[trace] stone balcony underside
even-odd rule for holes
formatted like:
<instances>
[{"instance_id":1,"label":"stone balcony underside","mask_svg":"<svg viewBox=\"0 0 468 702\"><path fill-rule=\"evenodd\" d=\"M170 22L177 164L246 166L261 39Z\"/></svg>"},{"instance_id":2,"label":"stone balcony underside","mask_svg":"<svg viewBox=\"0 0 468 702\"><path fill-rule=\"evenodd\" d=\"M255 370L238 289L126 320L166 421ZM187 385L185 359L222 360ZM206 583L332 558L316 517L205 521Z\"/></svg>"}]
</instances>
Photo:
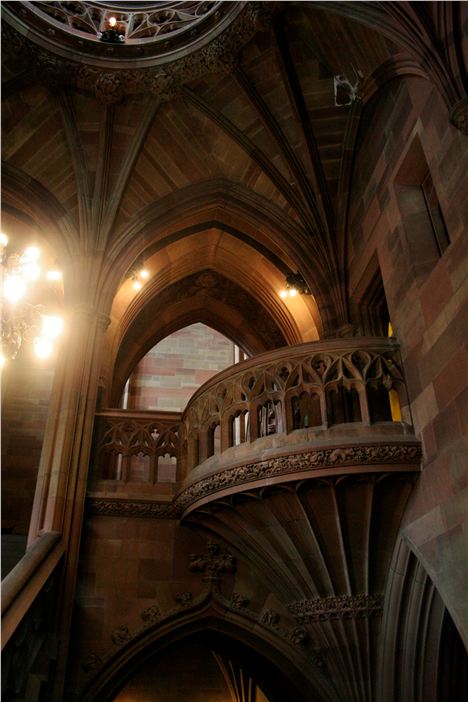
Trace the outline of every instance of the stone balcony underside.
<instances>
[{"instance_id":1,"label":"stone balcony underside","mask_svg":"<svg viewBox=\"0 0 468 702\"><path fill-rule=\"evenodd\" d=\"M354 338L304 344L259 355L219 373L196 392L183 414L106 410L97 415L89 504L93 513L179 518L210 501L251 488L350 474L405 473L419 471L421 451L410 424L405 386L396 342L391 339Z\"/></svg>"},{"instance_id":2,"label":"stone balcony underside","mask_svg":"<svg viewBox=\"0 0 468 702\"><path fill-rule=\"evenodd\" d=\"M209 602L221 603L214 616L252 626L267 640L273 636L286 657L290 655L307 677L315 700L370 702L376 698L378 686L377 652L388 573L402 517L420 467L421 448L412 431L397 344L391 339L351 339L302 344L262 354L219 373L195 393L182 416L114 410L100 412L96 423L94 464L92 468L88 506L91 525L100 515L168 518L191 526L209 534L217 550L221 543L229 558L238 562L237 573L230 570L232 597L215 594ZM148 637L163 637L169 618L205 616L196 598L180 614L161 615L148 630ZM174 460L174 482L160 483L161 461ZM113 661L114 647L105 660ZM189 557L203 563L204 556Z\"/></svg>"}]
</instances>

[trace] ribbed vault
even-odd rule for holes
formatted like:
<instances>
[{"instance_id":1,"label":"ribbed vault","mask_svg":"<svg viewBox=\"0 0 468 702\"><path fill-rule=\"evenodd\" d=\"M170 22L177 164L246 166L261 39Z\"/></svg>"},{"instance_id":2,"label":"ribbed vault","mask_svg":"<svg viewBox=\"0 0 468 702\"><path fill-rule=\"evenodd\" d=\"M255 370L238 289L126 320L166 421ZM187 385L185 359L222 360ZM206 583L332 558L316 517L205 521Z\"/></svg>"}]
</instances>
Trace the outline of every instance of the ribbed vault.
<instances>
[{"instance_id":1,"label":"ribbed vault","mask_svg":"<svg viewBox=\"0 0 468 702\"><path fill-rule=\"evenodd\" d=\"M17 29L28 17L12 19L18 2L6 11L3 104L3 181L10 204L30 213L48 235L62 238L68 297L75 299L85 294L87 303L107 313L129 267L141 254L150 255L176 238L212 224L245 240L283 272L299 270L315 295L326 334L349 322L346 298L347 217L354 159L362 107L391 81L409 73L434 81L450 107L463 95L457 34L453 34L454 50L444 56L434 48L433 36L447 37L460 9L447 3L422 10L409 4L307 3L246 3L246 18L237 40L226 29L222 54L198 55L156 76L148 68L120 70L114 55L98 77L80 66L78 71L53 52L53 44L39 48ZM341 74L356 90L357 100L341 103L335 99L334 78Z\"/></svg>"}]
</instances>

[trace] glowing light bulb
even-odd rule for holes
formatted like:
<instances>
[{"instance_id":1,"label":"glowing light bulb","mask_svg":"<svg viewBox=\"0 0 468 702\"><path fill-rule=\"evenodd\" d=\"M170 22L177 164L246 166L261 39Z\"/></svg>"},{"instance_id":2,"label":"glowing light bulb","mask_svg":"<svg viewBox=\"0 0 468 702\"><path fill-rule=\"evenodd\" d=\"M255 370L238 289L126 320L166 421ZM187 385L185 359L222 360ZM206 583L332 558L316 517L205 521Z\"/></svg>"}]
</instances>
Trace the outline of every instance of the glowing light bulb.
<instances>
[{"instance_id":1,"label":"glowing light bulb","mask_svg":"<svg viewBox=\"0 0 468 702\"><path fill-rule=\"evenodd\" d=\"M55 270L49 270L46 274L46 276L47 280L52 281L57 281L61 279L62 275L61 271Z\"/></svg>"},{"instance_id":2,"label":"glowing light bulb","mask_svg":"<svg viewBox=\"0 0 468 702\"><path fill-rule=\"evenodd\" d=\"M115 17L111 16L108 20L109 24L112 28L115 27L117 21Z\"/></svg>"},{"instance_id":3,"label":"glowing light bulb","mask_svg":"<svg viewBox=\"0 0 468 702\"><path fill-rule=\"evenodd\" d=\"M8 237L5 233L1 232L0 235L0 247L1 245L4 249L8 244Z\"/></svg>"},{"instance_id":4,"label":"glowing light bulb","mask_svg":"<svg viewBox=\"0 0 468 702\"><path fill-rule=\"evenodd\" d=\"M298 292L296 288L290 288L289 291L289 296L294 297L296 296Z\"/></svg>"},{"instance_id":5,"label":"glowing light bulb","mask_svg":"<svg viewBox=\"0 0 468 702\"><path fill-rule=\"evenodd\" d=\"M149 277L149 271L145 269L141 269L143 270L140 270L139 275L141 278L146 279Z\"/></svg>"},{"instance_id":6,"label":"glowing light bulb","mask_svg":"<svg viewBox=\"0 0 468 702\"><path fill-rule=\"evenodd\" d=\"M25 277L29 280L35 280L39 277L40 273L40 267L35 261L31 261L26 263L22 266L22 270Z\"/></svg>"},{"instance_id":7,"label":"glowing light bulb","mask_svg":"<svg viewBox=\"0 0 468 702\"><path fill-rule=\"evenodd\" d=\"M51 342L47 339L42 338L37 336L34 340L34 349L37 356L42 359L48 358L51 354L53 349Z\"/></svg>"},{"instance_id":8,"label":"glowing light bulb","mask_svg":"<svg viewBox=\"0 0 468 702\"><path fill-rule=\"evenodd\" d=\"M35 246L31 246L26 248L21 259L24 262L28 262L37 261L40 256L40 250Z\"/></svg>"},{"instance_id":9,"label":"glowing light bulb","mask_svg":"<svg viewBox=\"0 0 468 702\"><path fill-rule=\"evenodd\" d=\"M26 284L22 276L15 274L11 274L6 277L4 283L3 290L4 296L9 302L14 304L20 300L24 296L26 292Z\"/></svg>"},{"instance_id":10,"label":"glowing light bulb","mask_svg":"<svg viewBox=\"0 0 468 702\"><path fill-rule=\"evenodd\" d=\"M141 290L142 286L142 283L138 280L134 279L132 283L134 290L138 291Z\"/></svg>"},{"instance_id":11,"label":"glowing light bulb","mask_svg":"<svg viewBox=\"0 0 468 702\"><path fill-rule=\"evenodd\" d=\"M42 330L44 337L55 338L59 336L62 333L64 325L62 319L57 316L44 315L42 319Z\"/></svg>"},{"instance_id":12,"label":"glowing light bulb","mask_svg":"<svg viewBox=\"0 0 468 702\"><path fill-rule=\"evenodd\" d=\"M287 297L288 295L288 291L285 289L284 289L280 291L279 296L283 299Z\"/></svg>"}]
</instances>

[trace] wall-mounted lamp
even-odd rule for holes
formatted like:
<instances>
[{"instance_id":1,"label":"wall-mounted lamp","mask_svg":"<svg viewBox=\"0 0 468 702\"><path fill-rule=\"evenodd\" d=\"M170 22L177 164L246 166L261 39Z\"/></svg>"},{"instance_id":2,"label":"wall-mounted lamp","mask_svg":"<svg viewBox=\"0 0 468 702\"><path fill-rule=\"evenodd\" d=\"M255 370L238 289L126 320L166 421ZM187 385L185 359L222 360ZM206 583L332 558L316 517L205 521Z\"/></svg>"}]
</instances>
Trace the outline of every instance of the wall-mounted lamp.
<instances>
[{"instance_id":1,"label":"wall-mounted lamp","mask_svg":"<svg viewBox=\"0 0 468 702\"><path fill-rule=\"evenodd\" d=\"M144 264L141 259L138 259L129 270L126 277L131 278L132 282L132 286L134 290L138 292L143 288L144 282L148 279L150 275L149 271L145 268Z\"/></svg>"},{"instance_id":2,"label":"wall-mounted lamp","mask_svg":"<svg viewBox=\"0 0 468 702\"><path fill-rule=\"evenodd\" d=\"M284 299L288 297L294 297L298 295L310 295L311 293L304 279L298 271L297 273L291 273L286 276L286 287L279 292L280 297Z\"/></svg>"}]
</instances>

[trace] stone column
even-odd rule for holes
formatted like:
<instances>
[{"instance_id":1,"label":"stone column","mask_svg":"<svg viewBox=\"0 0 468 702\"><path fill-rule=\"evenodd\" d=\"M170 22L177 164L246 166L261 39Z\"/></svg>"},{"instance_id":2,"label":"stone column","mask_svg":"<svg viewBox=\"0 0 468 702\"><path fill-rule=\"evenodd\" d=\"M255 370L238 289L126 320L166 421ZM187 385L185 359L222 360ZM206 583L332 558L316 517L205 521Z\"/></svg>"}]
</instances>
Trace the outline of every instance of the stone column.
<instances>
[{"instance_id":1,"label":"stone column","mask_svg":"<svg viewBox=\"0 0 468 702\"><path fill-rule=\"evenodd\" d=\"M109 321L105 315L88 306L78 305L71 310L68 321L68 339L57 363L44 442L39 469L28 540L29 546L43 533L52 531L61 532L65 549L65 558L61 596L58 606L59 618L58 623L59 648L53 700L61 700L64 679L83 516L96 402L98 390L102 340Z\"/></svg>"}]
</instances>

